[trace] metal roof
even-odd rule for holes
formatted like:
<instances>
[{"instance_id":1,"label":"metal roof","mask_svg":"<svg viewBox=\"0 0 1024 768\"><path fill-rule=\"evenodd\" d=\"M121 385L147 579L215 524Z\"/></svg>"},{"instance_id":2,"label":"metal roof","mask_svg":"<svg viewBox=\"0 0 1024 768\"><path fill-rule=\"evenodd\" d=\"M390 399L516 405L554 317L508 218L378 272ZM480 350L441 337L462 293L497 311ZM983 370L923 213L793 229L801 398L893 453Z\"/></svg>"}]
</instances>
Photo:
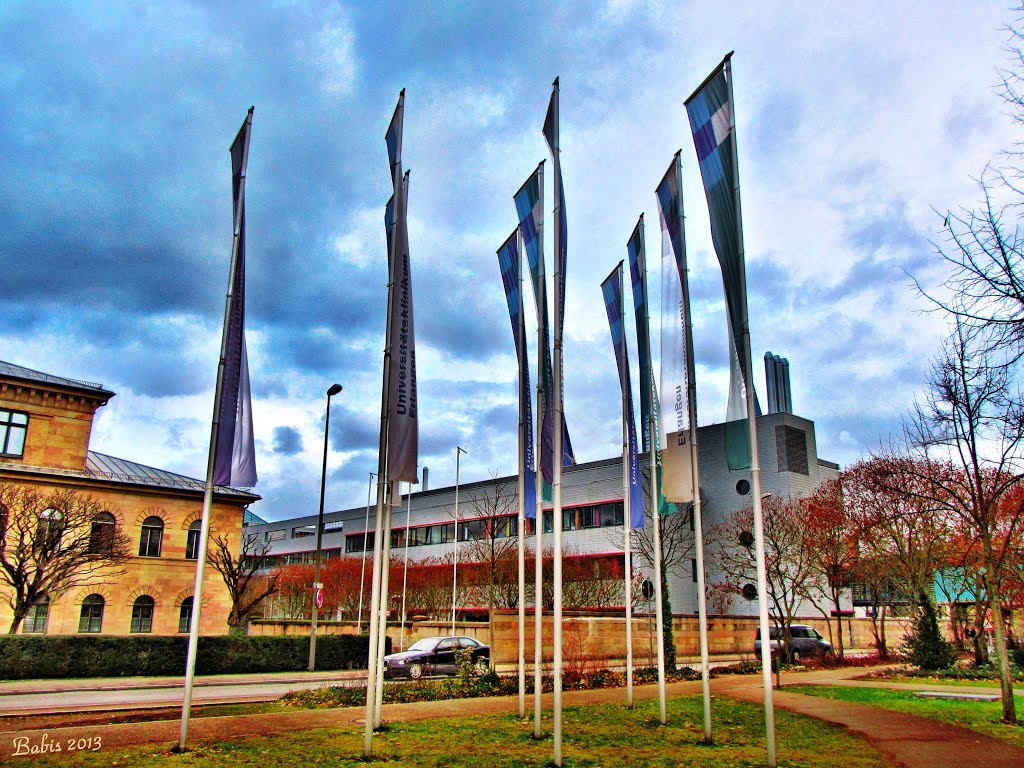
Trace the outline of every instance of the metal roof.
<instances>
[{"instance_id":1,"label":"metal roof","mask_svg":"<svg viewBox=\"0 0 1024 768\"><path fill-rule=\"evenodd\" d=\"M0 361L0 375L7 376L28 381L62 386L82 390L86 390L109 397L113 397L115 393L105 389L101 384L52 375L44 373L3 361Z\"/></svg>"},{"instance_id":2,"label":"metal roof","mask_svg":"<svg viewBox=\"0 0 1024 768\"><path fill-rule=\"evenodd\" d=\"M140 463L114 457L93 451L88 451L85 470L81 470L25 465L19 462L0 461L0 470L59 476L98 479L157 488L188 490L200 492L205 491L205 482L168 471L147 466ZM244 499L246 503L251 503L262 498L245 490L224 486L215 486L215 492L221 495Z\"/></svg>"},{"instance_id":3,"label":"metal roof","mask_svg":"<svg viewBox=\"0 0 1024 768\"><path fill-rule=\"evenodd\" d=\"M204 491L205 482L168 471L147 466L140 463L114 457L89 450L87 456L86 469L89 475L93 477L149 486ZM260 498L246 491L225 486L216 486L216 491L221 494L256 498Z\"/></svg>"}]
</instances>

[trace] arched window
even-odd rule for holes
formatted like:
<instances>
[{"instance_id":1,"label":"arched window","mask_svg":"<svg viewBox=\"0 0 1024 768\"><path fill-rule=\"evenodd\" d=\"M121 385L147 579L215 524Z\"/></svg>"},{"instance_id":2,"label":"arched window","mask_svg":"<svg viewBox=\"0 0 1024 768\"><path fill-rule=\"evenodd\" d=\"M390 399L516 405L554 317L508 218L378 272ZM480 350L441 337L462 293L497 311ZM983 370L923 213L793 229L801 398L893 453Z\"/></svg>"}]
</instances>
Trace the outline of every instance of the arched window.
<instances>
[{"instance_id":1,"label":"arched window","mask_svg":"<svg viewBox=\"0 0 1024 768\"><path fill-rule=\"evenodd\" d=\"M137 598L133 605L131 624L130 632L134 633L151 633L154 612L155 602L151 596L144 595Z\"/></svg>"},{"instance_id":2,"label":"arched window","mask_svg":"<svg viewBox=\"0 0 1024 768\"><path fill-rule=\"evenodd\" d=\"M31 633L46 634L48 619L48 613L50 602L49 598L45 595L41 597L30 607L29 612L24 619L22 632L27 634Z\"/></svg>"},{"instance_id":3,"label":"arched window","mask_svg":"<svg viewBox=\"0 0 1024 768\"><path fill-rule=\"evenodd\" d=\"M198 559L199 543L201 528L201 520L197 520L190 524L187 535L187 539L185 555L186 559Z\"/></svg>"},{"instance_id":4,"label":"arched window","mask_svg":"<svg viewBox=\"0 0 1024 768\"><path fill-rule=\"evenodd\" d=\"M35 543L36 550L54 551L58 549L63 531L63 517L56 509L46 509L39 515Z\"/></svg>"},{"instance_id":5,"label":"arched window","mask_svg":"<svg viewBox=\"0 0 1024 768\"><path fill-rule=\"evenodd\" d=\"M182 601L179 617L178 633L189 633L192 619L193 606L194 598L190 596Z\"/></svg>"},{"instance_id":6,"label":"arched window","mask_svg":"<svg viewBox=\"0 0 1024 768\"><path fill-rule=\"evenodd\" d=\"M156 516L149 516L143 522L139 550L139 556L154 557L159 557L161 553L161 547L163 531L163 522L161 518Z\"/></svg>"},{"instance_id":7,"label":"arched window","mask_svg":"<svg viewBox=\"0 0 1024 768\"><path fill-rule=\"evenodd\" d=\"M89 548L89 553L107 554L111 553L113 549L115 525L116 521L113 515L108 512L100 512L93 518L90 535Z\"/></svg>"},{"instance_id":8,"label":"arched window","mask_svg":"<svg viewBox=\"0 0 1024 768\"><path fill-rule=\"evenodd\" d=\"M101 632L102 623L105 601L101 595L95 594L91 594L83 600L78 631L81 633L97 633Z\"/></svg>"}]
</instances>

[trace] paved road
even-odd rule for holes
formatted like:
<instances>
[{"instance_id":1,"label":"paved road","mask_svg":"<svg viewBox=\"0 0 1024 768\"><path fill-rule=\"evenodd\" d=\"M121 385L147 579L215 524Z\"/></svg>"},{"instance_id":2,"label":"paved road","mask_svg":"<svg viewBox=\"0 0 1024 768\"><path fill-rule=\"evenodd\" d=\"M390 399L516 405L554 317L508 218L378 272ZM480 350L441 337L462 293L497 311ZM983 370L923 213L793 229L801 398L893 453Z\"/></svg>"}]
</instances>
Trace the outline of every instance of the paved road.
<instances>
[{"instance_id":1,"label":"paved road","mask_svg":"<svg viewBox=\"0 0 1024 768\"><path fill-rule=\"evenodd\" d=\"M0 713L7 715L20 715L125 710L182 706L184 678L128 678L121 679L0 682ZM290 691L345 684L358 685L365 684L365 670L328 673L290 673L271 675L197 678L192 697L193 705L253 702L273 700Z\"/></svg>"}]
</instances>

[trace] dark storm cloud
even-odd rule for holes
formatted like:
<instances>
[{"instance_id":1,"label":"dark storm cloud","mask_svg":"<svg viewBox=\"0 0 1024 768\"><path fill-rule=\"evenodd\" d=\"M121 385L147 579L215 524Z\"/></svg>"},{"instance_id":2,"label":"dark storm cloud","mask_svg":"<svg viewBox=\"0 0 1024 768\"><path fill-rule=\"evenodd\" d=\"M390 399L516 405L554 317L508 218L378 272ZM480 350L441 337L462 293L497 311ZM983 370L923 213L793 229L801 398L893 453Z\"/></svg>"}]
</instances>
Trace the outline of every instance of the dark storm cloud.
<instances>
[{"instance_id":1,"label":"dark storm cloud","mask_svg":"<svg viewBox=\"0 0 1024 768\"><path fill-rule=\"evenodd\" d=\"M456 266L462 263L457 257L450 264L425 264L418 272L414 271L416 324L417 340L433 345L443 352L458 359L487 359L504 344L511 346L511 335L505 302L495 256L492 274L485 274L481 280L467 269Z\"/></svg>"},{"instance_id":2,"label":"dark storm cloud","mask_svg":"<svg viewBox=\"0 0 1024 768\"><path fill-rule=\"evenodd\" d=\"M279 426L274 429L273 436L273 453L289 456L295 455L301 452L303 448L301 433L293 427Z\"/></svg>"},{"instance_id":3,"label":"dark storm cloud","mask_svg":"<svg viewBox=\"0 0 1024 768\"><path fill-rule=\"evenodd\" d=\"M9 16L1 70L18 74L0 81L7 119L0 129L0 151L6 200L0 207L0 249L21 296L45 296L55 271L74 270L77 276L60 294L67 304L86 301L93 306L130 306L142 313L180 309L218 316L230 249L230 165L226 150L250 103L256 103L247 193L250 285L257 289L250 303L253 318L300 316L324 294L318 279L325 259L321 232L337 225L331 212L355 194L384 193L387 177L383 140L366 130L337 142L339 122L385 126L386 116L366 121L358 110L326 95L307 60L324 20L301 9L275 9L261 23L227 35L212 11L190 8L164 19L141 10L86 25L90 34L81 36L74 22L77 6L70 6L70 23L56 23L61 14ZM378 185L345 183L363 175L362 162L375 144L382 170ZM289 26L299 41L282 47L278 39L281 25ZM258 290L264 285L280 288L284 272L292 272L288 290Z\"/></svg>"},{"instance_id":4,"label":"dark storm cloud","mask_svg":"<svg viewBox=\"0 0 1024 768\"><path fill-rule=\"evenodd\" d=\"M380 433L380 420L379 415L367 414L332 401L331 416L330 443L333 450L348 452L352 451L371 450L376 454Z\"/></svg>"}]
</instances>

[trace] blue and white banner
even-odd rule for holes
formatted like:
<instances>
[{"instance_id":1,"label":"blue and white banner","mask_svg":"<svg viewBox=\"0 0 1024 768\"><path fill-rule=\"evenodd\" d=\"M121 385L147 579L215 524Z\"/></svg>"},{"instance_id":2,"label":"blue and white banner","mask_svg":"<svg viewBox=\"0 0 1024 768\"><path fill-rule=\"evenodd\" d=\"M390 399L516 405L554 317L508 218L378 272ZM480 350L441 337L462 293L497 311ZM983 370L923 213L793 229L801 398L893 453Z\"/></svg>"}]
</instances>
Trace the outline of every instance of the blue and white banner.
<instances>
[{"instance_id":1,"label":"blue and white banner","mask_svg":"<svg viewBox=\"0 0 1024 768\"><path fill-rule=\"evenodd\" d=\"M690 502L693 498L692 463L690 439L689 401L690 391L689 373L695 366L687 359L686 324L688 296L685 290L687 265L683 232L683 205L681 189L681 160L678 151L656 191L662 238L661 391L667 395L670 404L663 413L660 426L662 450L658 460L662 468L659 507L666 514L676 510L676 506L667 502Z\"/></svg>"},{"instance_id":2,"label":"blue and white banner","mask_svg":"<svg viewBox=\"0 0 1024 768\"><path fill-rule=\"evenodd\" d=\"M559 268L559 284L555 287L559 294L560 313L558 331L559 337L564 326L565 290L567 259L567 224L564 193L559 154L559 82L557 77L553 84L553 88L543 127L543 133L551 155L554 169L554 187L557 198L558 214L556 221L555 245Z\"/></svg>"},{"instance_id":3,"label":"blue and white banner","mask_svg":"<svg viewBox=\"0 0 1024 768\"><path fill-rule=\"evenodd\" d=\"M522 465L524 469L524 515L528 518L536 518L536 491L533 434L533 418L528 356L525 335L525 322L522 311L521 272L521 257L518 244L519 234L517 229L497 251L498 260L507 301L515 346L520 370L519 409L520 418L523 424Z\"/></svg>"},{"instance_id":4,"label":"blue and white banner","mask_svg":"<svg viewBox=\"0 0 1024 768\"><path fill-rule=\"evenodd\" d=\"M541 416L540 439L540 466L545 484L550 485L553 479L554 428L551 354L545 267L542 248L543 234L543 161L514 197L519 219L519 225L528 259L541 334L540 367L539 374L544 406ZM572 466L575 462L567 427L563 418L562 438L563 466Z\"/></svg>"},{"instance_id":5,"label":"blue and white banner","mask_svg":"<svg viewBox=\"0 0 1024 768\"><path fill-rule=\"evenodd\" d=\"M651 357L650 331L645 278L646 268L644 234L644 218L641 214L627 244L637 337L641 415L641 444L644 451L650 450L652 443L657 445L656 435L653 441L650 433L651 413L657 406L652 400L652 394L657 398L653 385Z\"/></svg>"},{"instance_id":6,"label":"blue and white banner","mask_svg":"<svg viewBox=\"0 0 1024 768\"><path fill-rule=\"evenodd\" d=\"M226 314L226 343L218 409L219 419L217 443L215 449L213 481L218 485L252 488L257 482L250 387L244 329L245 319L245 181L253 108L248 114L231 147L235 252L234 271L231 277L230 299Z\"/></svg>"},{"instance_id":7,"label":"blue and white banner","mask_svg":"<svg viewBox=\"0 0 1024 768\"><path fill-rule=\"evenodd\" d=\"M636 432L634 420L629 365L628 346L623 325L622 284L622 262L606 279L602 284L602 289L619 376L621 389L625 396L623 419L627 433L627 462L629 486L630 528L644 528L644 501L638 455Z\"/></svg>"},{"instance_id":8,"label":"blue and white banner","mask_svg":"<svg viewBox=\"0 0 1024 768\"><path fill-rule=\"evenodd\" d=\"M735 127L733 107L730 101L730 60L727 56L720 66L686 102L686 107L709 209L713 243L721 268L726 298L730 338L730 387L726 418L726 446L729 469L750 468L751 456L747 418L746 393L752 382L743 351L743 328L747 315L744 259L737 206L737 192L738 178L736 166Z\"/></svg>"}]
</instances>

